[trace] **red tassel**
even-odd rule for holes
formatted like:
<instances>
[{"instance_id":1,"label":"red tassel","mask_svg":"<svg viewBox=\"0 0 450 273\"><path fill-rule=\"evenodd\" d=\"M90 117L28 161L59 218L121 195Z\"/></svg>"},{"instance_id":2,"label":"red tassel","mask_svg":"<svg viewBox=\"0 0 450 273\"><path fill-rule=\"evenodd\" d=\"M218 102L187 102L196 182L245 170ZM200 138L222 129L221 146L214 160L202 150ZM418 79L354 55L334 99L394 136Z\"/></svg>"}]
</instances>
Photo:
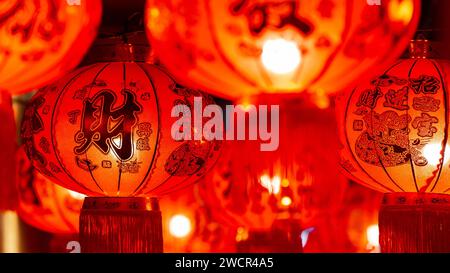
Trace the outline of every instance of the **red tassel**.
<instances>
[{"instance_id":1,"label":"red tassel","mask_svg":"<svg viewBox=\"0 0 450 273\"><path fill-rule=\"evenodd\" d=\"M0 91L0 123L1 128L0 139L0 146L1 150L0 157L0 211L12 210L16 210L18 202L18 198L16 186L15 158L16 148L16 129L13 109L12 108L12 101L10 93Z\"/></svg>"},{"instance_id":2,"label":"red tassel","mask_svg":"<svg viewBox=\"0 0 450 273\"><path fill-rule=\"evenodd\" d=\"M390 193L384 195L383 201L379 215L380 243L381 251L387 253L446 253L450 252L450 195L423 193Z\"/></svg>"},{"instance_id":3,"label":"red tassel","mask_svg":"<svg viewBox=\"0 0 450 273\"><path fill-rule=\"evenodd\" d=\"M112 197L87 197L84 202L80 217L80 236L81 252L94 253L162 253L163 249L162 226L161 214L157 199L153 198L150 199L141 197L120 198Z\"/></svg>"}]
</instances>

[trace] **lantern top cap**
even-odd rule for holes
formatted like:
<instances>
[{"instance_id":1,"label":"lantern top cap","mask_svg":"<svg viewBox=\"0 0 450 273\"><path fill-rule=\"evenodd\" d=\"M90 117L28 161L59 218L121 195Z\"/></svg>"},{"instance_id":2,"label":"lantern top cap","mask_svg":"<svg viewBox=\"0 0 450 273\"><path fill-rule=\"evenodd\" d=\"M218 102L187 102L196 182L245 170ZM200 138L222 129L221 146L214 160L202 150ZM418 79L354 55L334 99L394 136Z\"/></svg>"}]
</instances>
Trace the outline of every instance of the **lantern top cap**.
<instances>
[{"instance_id":1,"label":"lantern top cap","mask_svg":"<svg viewBox=\"0 0 450 273\"><path fill-rule=\"evenodd\" d=\"M432 48L431 46L431 42L422 35L419 35L418 38L410 41L410 45L409 50L410 58L415 59L427 59L431 57L431 52Z\"/></svg>"}]
</instances>

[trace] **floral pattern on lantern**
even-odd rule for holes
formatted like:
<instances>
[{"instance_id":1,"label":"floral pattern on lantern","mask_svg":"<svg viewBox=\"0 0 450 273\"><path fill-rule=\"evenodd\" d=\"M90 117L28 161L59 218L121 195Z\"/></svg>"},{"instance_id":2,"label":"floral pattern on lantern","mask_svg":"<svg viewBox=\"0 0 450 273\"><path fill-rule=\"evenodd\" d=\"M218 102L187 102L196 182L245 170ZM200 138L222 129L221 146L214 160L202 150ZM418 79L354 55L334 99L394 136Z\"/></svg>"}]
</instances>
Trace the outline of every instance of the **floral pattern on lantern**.
<instances>
[{"instance_id":1,"label":"floral pattern on lantern","mask_svg":"<svg viewBox=\"0 0 450 273\"><path fill-rule=\"evenodd\" d=\"M420 0L395 0L381 1L379 5L370 5L365 1L312 0L308 1L290 0L275 1L251 0L217 0L213 2L204 0L149 0L146 9L146 26L155 53L171 72L184 84L191 84L214 93L232 99L264 93L294 93L307 90L324 94L342 90L368 74L374 75L378 70L396 59L402 52L413 35L418 22L420 11Z\"/></svg>"},{"instance_id":2,"label":"floral pattern on lantern","mask_svg":"<svg viewBox=\"0 0 450 273\"><path fill-rule=\"evenodd\" d=\"M448 162L449 157L448 150L449 145L448 134L448 114L449 96L447 88L450 65L449 61L428 59L405 59L391 66L385 73L369 82L363 84L340 97L337 103L341 127L341 139L342 143L341 164L347 175L353 179L369 187L382 192L420 192L449 193L450 189Z\"/></svg>"},{"instance_id":3,"label":"floral pattern on lantern","mask_svg":"<svg viewBox=\"0 0 450 273\"><path fill-rule=\"evenodd\" d=\"M172 108L184 105L192 109L194 96L203 98L203 106L212 103L211 99L199 91L185 88L175 83L171 77L158 67L143 63L114 62L97 64L81 68L38 92L33 98L25 113L22 134L28 156L39 171L57 183L72 190L92 196L157 196L186 186L196 181L211 167L218 155L221 142L199 140L175 141L171 134L171 127L178 118L171 117Z\"/></svg>"},{"instance_id":4,"label":"floral pattern on lantern","mask_svg":"<svg viewBox=\"0 0 450 273\"><path fill-rule=\"evenodd\" d=\"M97 33L97 28L100 24L102 7L100 0L36 0L32 1L20 0L10 0L0 2L0 88L15 94L29 91L55 80L77 66L83 57Z\"/></svg>"}]
</instances>

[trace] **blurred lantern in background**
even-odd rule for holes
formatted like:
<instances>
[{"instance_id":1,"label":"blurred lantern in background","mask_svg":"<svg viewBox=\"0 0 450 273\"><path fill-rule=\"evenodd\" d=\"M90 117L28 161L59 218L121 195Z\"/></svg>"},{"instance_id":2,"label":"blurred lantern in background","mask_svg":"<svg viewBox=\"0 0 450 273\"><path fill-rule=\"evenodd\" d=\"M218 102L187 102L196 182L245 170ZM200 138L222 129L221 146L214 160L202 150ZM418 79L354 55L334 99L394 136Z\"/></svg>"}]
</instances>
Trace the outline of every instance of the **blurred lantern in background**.
<instances>
[{"instance_id":1,"label":"blurred lantern in background","mask_svg":"<svg viewBox=\"0 0 450 273\"><path fill-rule=\"evenodd\" d=\"M79 215L85 195L71 191L55 184L36 171L22 149L18 151L18 178L19 204L18 212L21 219L30 225L46 232L56 234L74 234L78 233L79 225Z\"/></svg>"},{"instance_id":2,"label":"blurred lantern in background","mask_svg":"<svg viewBox=\"0 0 450 273\"><path fill-rule=\"evenodd\" d=\"M341 217L341 222L345 225L340 227L345 230L351 243L352 247L349 251L362 253L367 252L380 252L379 238L378 217L380 202L382 198L382 194L363 187L351 182L346 191L341 211L336 217Z\"/></svg>"},{"instance_id":3,"label":"blurred lantern in background","mask_svg":"<svg viewBox=\"0 0 450 273\"><path fill-rule=\"evenodd\" d=\"M81 60L96 36L101 17L101 0L80 0L76 1L60 0L42 0L30 1L13 0L3 1L0 5L0 65L0 89L6 90L14 94L26 92L55 80L77 66Z\"/></svg>"},{"instance_id":4,"label":"blurred lantern in background","mask_svg":"<svg viewBox=\"0 0 450 273\"><path fill-rule=\"evenodd\" d=\"M337 148L337 132L333 111L329 109L321 110L304 98L297 98L280 100L279 147L274 151L261 151L260 141L230 141L226 143L220 159L213 170L206 177L205 182L198 185L201 189L202 197L214 213L214 217L220 222L234 227L237 231L237 242L242 251L280 252L301 251L302 246L300 236L303 228L309 227L320 218L325 218L337 212L347 180L339 174L337 153L332 152ZM249 105L249 109L243 107L249 116L255 113ZM264 98L258 97L258 103L264 104ZM267 100L277 105L272 96Z\"/></svg>"},{"instance_id":5,"label":"blurred lantern in background","mask_svg":"<svg viewBox=\"0 0 450 273\"><path fill-rule=\"evenodd\" d=\"M85 198L80 220L80 235L84 252L162 252L161 217L156 199L144 198L159 196L167 192L192 184L212 166L218 154L220 142L199 140L175 141L171 135L171 126L180 118L171 118L172 108L193 109L194 96L203 98L202 107L213 102L210 98L195 90L185 88L175 83L170 76L155 66L143 63L123 62L112 62L83 67L41 90L34 96L25 113L22 134L27 153L36 168L47 177L69 189L99 198Z\"/></svg>"},{"instance_id":6,"label":"blurred lantern in background","mask_svg":"<svg viewBox=\"0 0 450 273\"><path fill-rule=\"evenodd\" d=\"M322 94L340 91L354 83L362 77L372 76L387 64L395 60L402 52L415 31L420 13L420 0L394 0L380 1L380 5L369 5L367 1L353 0L349 1L321 0L302 1L296 0L265 1L261 0L220 0L212 1L172 0L148 0L146 10L146 26L152 45L161 61L183 84L192 85L231 99L263 93L298 93L306 90Z\"/></svg>"},{"instance_id":7,"label":"blurred lantern in background","mask_svg":"<svg viewBox=\"0 0 450 273\"><path fill-rule=\"evenodd\" d=\"M67 252L66 246L69 241L78 241L79 219L81 209L85 195L69 190L55 184L35 170L28 158L27 158L24 150L20 149L17 154L17 183L19 199L18 212L20 218L29 225L42 231L52 234L52 239L49 244L51 252Z\"/></svg>"},{"instance_id":8,"label":"blurred lantern in background","mask_svg":"<svg viewBox=\"0 0 450 273\"><path fill-rule=\"evenodd\" d=\"M164 251L177 253L194 252L208 253L219 252L235 252L235 247L234 240L235 234L233 229L227 226L218 223L212 219L211 211L204 203L198 195L198 187L189 187L173 194L162 197L160 201L162 211L164 243Z\"/></svg>"},{"instance_id":9,"label":"blurred lantern in background","mask_svg":"<svg viewBox=\"0 0 450 273\"><path fill-rule=\"evenodd\" d=\"M83 0L77 1L55 0L41 0L31 1L11 0L0 2L0 103L2 110L3 134L1 138L8 138L7 143L0 139L0 143L3 148L0 158L0 174L3 179L0 184L0 210L14 210L16 206L17 193L15 189L15 161L10 159L15 157L14 153L16 148L14 120L12 115L11 100L5 91L11 94L16 94L28 92L58 78L78 65L94 38L101 18L101 0ZM3 167L7 173L3 173Z\"/></svg>"},{"instance_id":10,"label":"blurred lantern in background","mask_svg":"<svg viewBox=\"0 0 450 273\"><path fill-rule=\"evenodd\" d=\"M450 223L449 216L450 188L448 164L448 147L449 95L447 90L450 70L450 62L446 60L428 59L430 51L428 40L418 40L411 43L411 59L402 60L393 65L380 76L346 93L339 98L337 112L340 119L342 144L341 165L349 177L373 189L386 193L380 211L380 240L382 252L450 252Z\"/></svg>"}]
</instances>

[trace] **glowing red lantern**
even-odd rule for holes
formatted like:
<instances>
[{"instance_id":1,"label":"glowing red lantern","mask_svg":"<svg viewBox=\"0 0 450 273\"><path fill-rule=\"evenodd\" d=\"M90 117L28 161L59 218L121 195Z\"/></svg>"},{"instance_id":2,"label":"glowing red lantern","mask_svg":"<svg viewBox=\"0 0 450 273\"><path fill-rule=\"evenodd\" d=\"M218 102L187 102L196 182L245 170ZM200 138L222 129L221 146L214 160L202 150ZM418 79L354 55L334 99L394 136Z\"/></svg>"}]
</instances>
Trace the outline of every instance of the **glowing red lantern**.
<instances>
[{"instance_id":1,"label":"glowing red lantern","mask_svg":"<svg viewBox=\"0 0 450 273\"><path fill-rule=\"evenodd\" d=\"M197 187L190 187L170 195L165 196L160 199L163 223L164 247L165 252L173 252L177 253L194 252L208 253L217 252L235 252L234 238L235 234L232 228L222 225L212 219L212 215L210 209L204 203L199 196Z\"/></svg>"},{"instance_id":2,"label":"glowing red lantern","mask_svg":"<svg viewBox=\"0 0 450 273\"><path fill-rule=\"evenodd\" d=\"M6 90L12 93L26 92L52 81L63 75L78 65L96 35L96 31L101 19L101 0L40 0L34 1L12 0L3 2L0 6L0 64L0 89Z\"/></svg>"},{"instance_id":3,"label":"glowing red lantern","mask_svg":"<svg viewBox=\"0 0 450 273\"><path fill-rule=\"evenodd\" d=\"M340 119L342 144L341 165L349 177L373 189L386 193L380 213L380 237L382 251L409 251L450 251L447 237L450 231L450 223L446 220L436 223L440 219L439 215L448 215L450 209L447 204L450 199L448 195L450 187L448 165L448 115L449 95L447 89L450 70L450 61L427 59L428 47L427 40L412 42L412 59L402 60L393 65L380 76L369 82L363 84L340 97L337 104ZM441 238L438 243L432 238Z\"/></svg>"},{"instance_id":4,"label":"glowing red lantern","mask_svg":"<svg viewBox=\"0 0 450 273\"><path fill-rule=\"evenodd\" d=\"M259 141L242 141L226 142L221 157L215 167L206 177L205 182L197 186L203 188L201 192L204 200L214 213L214 217L220 222L238 228L237 240L240 244L252 238L255 233L270 232L273 236L285 233L295 238L287 243L294 245L282 245L285 238L270 239L261 251L301 251L299 235L301 229L311 224L316 217L323 217L336 211L346 184L346 178L340 175L337 166L339 159L330 152L337 147L337 132L333 113L330 109L320 110L304 99L291 99L280 102L279 148L274 151L261 151ZM256 243L263 239L257 238L268 234L254 237ZM264 105L264 99L258 102ZM270 98L271 103L277 103ZM251 251L260 251L252 248Z\"/></svg>"},{"instance_id":5,"label":"glowing red lantern","mask_svg":"<svg viewBox=\"0 0 450 273\"><path fill-rule=\"evenodd\" d=\"M271 1L255 0L217 0L213 2L184 0L149 0L146 9L146 27L156 54L174 75L185 84L192 84L219 95L231 98L258 94L262 92L273 93L295 93L307 90L324 94L339 91L347 87L363 76L369 74L373 75L386 63L392 62L401 54L414 32L417 25L420 11L420 0L395 0L381 1L379 5L368 5L367 1L345 1L323 0L306 1L292 0Z\"/></svg>"},{"instance_id":6,"label":"glowing red lantern","mask_svg":"<svg viewBox=\"0 0 450 273\"><path fill-rule=\"evenodd\" d=\"M39 91L33 98L25 113L22 134L27 153L34 165L41 173L69 189L92 196L125 197L155 197L167 192L186 186L194 182L211 167L218 153L219 142L199 140L176 141L173 137L170 129L179 117L171 117L172 108L183 107L192 108L194 103L194 96L202 98L201 108L212 102L199 91L184 88L174 82L170 76L155 66L143 63L114 62L97 64L81 68L55 83ZM126 212L133 208L156 221L150 221L146 218L135 219L130 229L137 229L139 225L145 230L160 229L160 215L156 202L143 198L85 198L81 218L87 217L86 222L97 214L91 210L100 209L117 216L130 217L135 214ZM99 251L160 251L160 247L138 243L122 244L111 242L111 247ZM86 245L97 247L103 246L110 230L103 228L95 239L91 238L83 243L85 250L90 251ZM146 241L145 236L154 236L144 231L144 235L137 231L123 236L137 236L141 240ZM80 230L83 241L83 232L94 232L96 223L101 226L104 222L92 223L93 226L86 226L86 230ZM112 230L116 228L122 230L126 227L114 222ZM110 218L94 219L107 222ZM161 241L159 236L150 240ZM154 213L147 211L152 206ZM124 223L132 223L126 218Z\"/></svg>"},{"instance_id":7,"label":"glowing red lantern","mask_svg":"<svg viewBox=\"0 0 450 273\"><path fill-rule=\"evenodd\" d=\"M18 170L18 175L17 179L19 196L19 200L18 213L22 220L32 226L47 232L57 234L73 234L78 233L79 225L79 216L83 201L85 196L81 194L66 189L53 183L47 178L36 171L22 149L18 153L18 158L17 162Z\"/></svg>"}]
</instances>

